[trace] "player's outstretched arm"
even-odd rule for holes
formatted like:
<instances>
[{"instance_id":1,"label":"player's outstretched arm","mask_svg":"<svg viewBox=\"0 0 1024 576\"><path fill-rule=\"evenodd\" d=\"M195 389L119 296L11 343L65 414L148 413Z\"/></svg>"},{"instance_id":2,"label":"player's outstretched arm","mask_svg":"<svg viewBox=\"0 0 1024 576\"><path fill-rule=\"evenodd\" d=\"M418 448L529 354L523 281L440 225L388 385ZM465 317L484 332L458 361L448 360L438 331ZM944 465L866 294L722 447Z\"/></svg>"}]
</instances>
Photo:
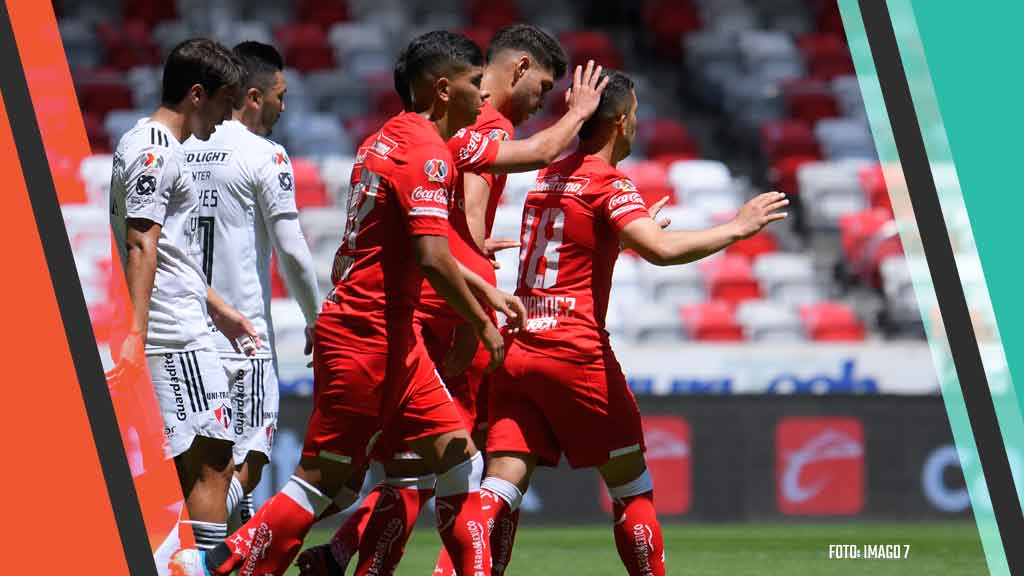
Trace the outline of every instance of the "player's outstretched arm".
<instances>
[{"instance_id":1,"label":"player's outstretched arm","mask_svg":"<svg viewBox=\"0 0 1024 576\"><path fill-rule=\"evenodd\" d=\"M318 315L319 292L313 259L296 214L283 214L267 222L267 230L277 256L277 260L289 292L298 303L305 319L307 327L313 326Z\"/></svg>"},{"instance_id":2,"label":"player's outstretched arm","mask_svg":"<svg viewBox=\"0 0 1024 576\"><path fill-rule=\"evenodd\" d=\"M742 206L734 219L722 225L699 231L665 230L652 219L644 218L632 221L623 228L619 238L625 247L634 250L647 261L660 266L683 264L698 260L725 248L735 242L752 236L769 223L783 219L788 214L779 211L790 203L783 193L769 192L757 196Z\"/></svg>"},{"instance_id":3,"label":"player's outstretched arm","mask_svg":"<svg viewBox=\"0 0 1024 576\"><path fill-rule=\"evenodd\" d=\"M437 293L449 303L456 312L472 325L477 335L491 354L491 360L488 370L494 369L501 364L504 358L504 342L500 334L470 290L460 265L450 253L447 238L442 236L421 235L413 237L413 244L418 264L425 277Z\"/></svg>"},{"instance_id":4,"label":"player's outstretched arm","mask_svg":"<svg viewBox=\"0 0 1024 576\"><path fill-rule=\"evenodd\" d=\"M577 66L574 73L574 81L567 98L569 109L557 123L525 140L502 141L496 158L487 170L492 173L524 172L544 167L554 162L563 151L569 147L583 124L596 110L600 102L600 97L607 83L607 78L601 79L602 67L589 60L585 69L581 66Z\"/></svg>"},{"instance_id":5,"label":"player's outstretched arm","mask_svg":"<svg viewBox=\"0 0 1024 576\"><path fill-rule=\"evenodd\" d=\"M247 318L227 303L221 297L212 287L207 287L207 302L208 312L215 325L227 338L238 351L250 356L254 354L260 346L260 339L254 328Z\"/></svg>"},{"instance_id":6,"label":"player's outstretched arm","mask_svg":"<svg viewBox=\"0 0 1024 576\"><path fill-rule=\"evenodd\" d=\"M511 332L517 332L524 327L526 312L525 306L517 296L501 291L468 268L456 261L467 285L476 296L480 298L489 306L506 317L508 321L508 327Z\"/></svg>"},{"instance_id":7,"label":"player's outstretched arm","mask_svg":"<svg viewBox=\"0 0 1024 576\"><path fill-rule=\"evenodd\" d=\"M124 264L127 286L132 306L132 318L130 331L121 347L118 364L140 371L145 365L144 348L148 325L150 298L154 283L157 264L157 246L162 226L147 219L131 218L126 221L126 260Z\"/></svg>"}]
</instances>

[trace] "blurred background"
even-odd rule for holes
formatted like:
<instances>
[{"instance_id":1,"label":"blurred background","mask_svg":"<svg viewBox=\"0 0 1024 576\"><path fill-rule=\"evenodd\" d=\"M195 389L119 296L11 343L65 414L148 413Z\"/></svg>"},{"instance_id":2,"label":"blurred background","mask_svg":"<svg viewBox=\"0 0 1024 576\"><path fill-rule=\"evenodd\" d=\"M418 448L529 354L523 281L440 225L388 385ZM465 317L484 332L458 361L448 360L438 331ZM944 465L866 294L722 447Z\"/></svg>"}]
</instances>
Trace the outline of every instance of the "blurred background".
<instances>
[{"instance_id":1,"label":"blurred background","mask_svg":"<svg viewBox=\"0 0 1024 576\"><path fill-rule=\"evenodd\" d=\"M617 264L607 321L614 347L642 407L660 514L667 520L775 520L809 518L912 520L970 516L970 507L929 347L835 0L667 0L583 2L567 0L303 0L294 2L166 0L62 0L54 3L92 151L79 167L80 201L63 209L98 340L109 338L111 264L107 210L112 150L123 133L158 106L162 59L178 41L197 35L210 35L229 47L245 39L273 43L286 58L286 110L272 136L292 155L300 217L326 294L333 255L341 235L355 145L402 108L392 82L392 64L399 49L418 33L440 28L464 32L484 48L497 27L519 22L538 24L559 38L574 65L590 59L627 72L637 83L640 123L633 155L620 165L650 202L669 194L673 228L704 228L726 220L750 196L772 188L791 195L792 218L697 264L659 269L625 253ZM265 498L283 482L296 462L312 394L312 375L302 355L303 319L275 272L273 318L276 330L282 403L272 474L266 474L257 499ZM539 475L524 506L526 522L586 522L606 519L607 501L595 475L557 470ZM536 173L509 176L493 236L518 238L522 204ZM518 129L519 138L551 124L564 110L564 80L540 114ZM518 253L500 252L499 285L513 289Z\"/></svg>"}]
</instances>

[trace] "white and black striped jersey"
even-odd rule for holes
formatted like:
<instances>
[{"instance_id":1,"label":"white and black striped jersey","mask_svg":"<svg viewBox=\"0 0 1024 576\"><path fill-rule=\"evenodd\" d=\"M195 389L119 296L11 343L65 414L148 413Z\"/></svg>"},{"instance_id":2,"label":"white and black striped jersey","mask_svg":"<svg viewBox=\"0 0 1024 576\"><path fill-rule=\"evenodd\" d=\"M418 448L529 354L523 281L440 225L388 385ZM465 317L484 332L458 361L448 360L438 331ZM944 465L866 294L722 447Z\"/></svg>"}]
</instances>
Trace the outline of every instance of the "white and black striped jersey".
<instances>
[{"instance_id":1,"label":"white and black striped jersey","mask_svg":"<svg viewBox=\"0 0 1024 576\"><path fill-rule=\"evenodd\" d=\"M208 280L221 296L250 320L262 340L257 357L271 357L272 320L270 316L271 284L270 261L272 248L267 223L278 216L297 213L294 191L294 177L290 159L283 147L252 132L239 121L228 121L220 124L208 141L191 138L185 142L186 167L191 173L200 197L200 220L209 227L204 228L202 266ZM235 352L228 339L218 333L215 337L221 355Z\"/></svg>"},{"instance_id":2,"label":"white and black striped jersey","mask_svg":"<svg viewBox=\"0 0 1024 576\"><path fill-rule=\"evenodd\" d=\"M198 263L202 255L202 245L200 241L199 198L190 176L184 169L184 149L167 127L149 118L142 118L119 142L114 155L110 199L110 219L122 264L126 263L126 219L142 219L151 221L162 226L157 246L157 266L151 295L146 352L151 353L188 350L212 347L206 303L206 282Z\"/></svg>"}]
</instances>

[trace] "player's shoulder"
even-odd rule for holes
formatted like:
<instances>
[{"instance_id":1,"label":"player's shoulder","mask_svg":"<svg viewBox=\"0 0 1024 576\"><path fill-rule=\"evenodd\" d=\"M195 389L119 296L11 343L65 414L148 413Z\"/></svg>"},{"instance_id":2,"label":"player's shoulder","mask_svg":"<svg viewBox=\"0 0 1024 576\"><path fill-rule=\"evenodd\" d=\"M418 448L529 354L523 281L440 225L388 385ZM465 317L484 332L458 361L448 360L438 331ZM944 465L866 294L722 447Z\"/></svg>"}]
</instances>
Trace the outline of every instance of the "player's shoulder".
<instances>
[{"instance_id":1,"label":"player's shoulder","mask_svg":"<svg viewBox=\"0 0 1024 576\"><path fill-rule=\"evenodd\" d=\"M124 156L130 156L148 150L154 150L165 149L169 154L181 150L181 145L167 127L148 118L140 118L136 125L124 134L119 141L116 150Z\"/></svg>"},{"instance_id":2,"label":"player's shoulder","mask_svg":"<svg viewBox=\"0 0 1024 576\"><path fill-rule=\"evenodd\" d=\"M511 140L514 136L514 127L510 120L502 114L487 101L481 108L480 113L475 124L473 125L473 129L493 141Z\"/></svg>"}]
</instances>

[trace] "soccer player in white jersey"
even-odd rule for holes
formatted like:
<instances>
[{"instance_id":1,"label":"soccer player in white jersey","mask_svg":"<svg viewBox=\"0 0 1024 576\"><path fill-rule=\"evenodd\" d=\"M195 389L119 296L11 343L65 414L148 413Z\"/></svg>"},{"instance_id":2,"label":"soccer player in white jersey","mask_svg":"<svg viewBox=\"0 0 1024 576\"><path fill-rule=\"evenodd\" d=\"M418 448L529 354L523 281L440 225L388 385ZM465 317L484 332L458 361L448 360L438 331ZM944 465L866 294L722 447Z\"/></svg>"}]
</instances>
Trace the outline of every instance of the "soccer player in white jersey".
<instances>
[{"instance_id":1,"label":"soccer player in white jersey","mask_svg":"<svg viewBox=\"0 0 1024 576\"><path fill-rule=\"evenodd\" d=\"M252 515L250 494L260 480L262 469L269 462L273 436L277 426L279 399L274 357L271 315L270 249L277 252L278 265L305 318L307 329L306 353L311 353L310 329L316 321L319 296L313 260L298 222L292 167L285 149L267 138L284 108L285 82L282 57L274 47L256 42L245 42L232 49L244 72L232 119L221 124L207 142L192 138L186 141L186 166L191 172L200 196L200 228L203 232L202 267L208 281L224 299L251 320L262 341L253 358L239 353L223 334L216 334L217 347L229 384L236 473L228 493L229 515L236 506L243 524Z\"/></svg>"},{"instance_id":2,"label":"soccer player in white jersey","mask_svg":"<svg viewBox=\"0 0 1024 576\"><path fill-rule=\"evenodd\" d=\"M228 387L207 319L232 340L258 344L258 336L246 318L209 289L199 263L201 257L199 199L190 174L184 170L184 149L180 143L193 134L205 140L229 114L242 71L229 50L208 39L191 39L176 46L165 61L161 105L150 117L142 119L119 142L114 157L110 199L111 223L124 270L132 307L131 330L120 349L115 373L127 378L149 371L165 425L165 455L175 461L197 546L208 549L225 538L227 514L225 500L233 469Z\"/></svg>"}]
</instances>

